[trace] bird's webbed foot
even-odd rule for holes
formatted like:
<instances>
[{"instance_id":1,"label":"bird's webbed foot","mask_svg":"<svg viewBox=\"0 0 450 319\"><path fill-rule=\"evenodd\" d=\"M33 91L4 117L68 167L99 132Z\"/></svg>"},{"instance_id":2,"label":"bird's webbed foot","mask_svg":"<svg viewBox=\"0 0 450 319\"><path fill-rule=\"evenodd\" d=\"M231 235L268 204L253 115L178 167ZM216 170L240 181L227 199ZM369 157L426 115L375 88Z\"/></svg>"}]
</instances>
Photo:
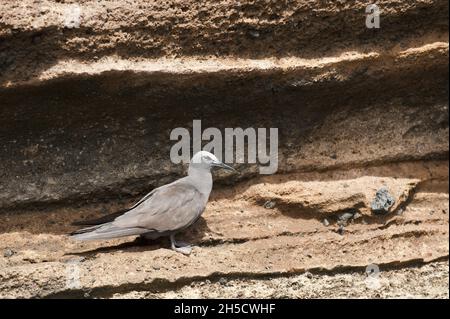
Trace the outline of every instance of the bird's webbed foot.
<instances>
[{"instance_id":1,"label":"bird's webbed foot","mask_svg":"<svg viewBox=\"0 0 450 319\"><path fill-rule=\"evenodd\" d=\"M192 246L188 243L180 241L179 242L175 240L175 236L173 235L170 236L171 244L171 249L177 252L181 253L185 255L189 255L190 254L192 250Z\"/></svg>"}]
</instances>

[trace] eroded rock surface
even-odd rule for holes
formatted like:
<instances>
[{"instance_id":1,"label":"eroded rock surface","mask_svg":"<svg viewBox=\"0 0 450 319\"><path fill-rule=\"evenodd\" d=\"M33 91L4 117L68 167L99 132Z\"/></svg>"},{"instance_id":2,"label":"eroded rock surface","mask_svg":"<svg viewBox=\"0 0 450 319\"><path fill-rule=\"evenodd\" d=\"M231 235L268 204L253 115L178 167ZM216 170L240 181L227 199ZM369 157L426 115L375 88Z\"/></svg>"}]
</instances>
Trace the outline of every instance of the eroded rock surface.
<instances>
[{"instance_id":1,"label":"eroded rock surface","mask_svg":"<svg viewBox=\"0 0 450 319\"><path fill-rule=\"evenodd\" d=\"M103 1L9 0L0 2L0 297L220 297L448 297L448 1L377 1L381 11L381 29L368 29L365 25L365 2L267 1ZM279 127L278 173L270 176L258 175L258 165L238 164L239 175L217 174L214 190L203 219L183 236L197 245L189 258L170 251L165 240L147 243L131 238L95 243L76 243L64 236L74 229L69 223L82 218L96 217L128 206L148 191L185 174L185 167L169 162L170 131L177 127L191 128L193 119L202 119L202 127ZM377 191L385 186L395 201L385 214L373 214L370 207ZM380 266L382 285L375 290L367 286L365 268L373 264ZM76 266L80 277L72 282L66 275Z\"/></svg>"}]
</instances>

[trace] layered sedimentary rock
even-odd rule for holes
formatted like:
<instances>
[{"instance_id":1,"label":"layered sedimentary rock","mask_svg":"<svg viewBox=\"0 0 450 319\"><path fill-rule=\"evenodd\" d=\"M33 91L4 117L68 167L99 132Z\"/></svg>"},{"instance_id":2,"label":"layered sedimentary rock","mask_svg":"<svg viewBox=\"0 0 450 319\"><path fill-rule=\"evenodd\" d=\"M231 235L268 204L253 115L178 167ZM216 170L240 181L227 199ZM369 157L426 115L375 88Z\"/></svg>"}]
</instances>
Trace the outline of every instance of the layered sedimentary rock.
<instances>
[{"instance_id":1,"label":"layered sedimentary rock","mask_svg":"<svg viewBox=\"0 0 450 319\"><path fill-rule=\"evenodd\" d=\"M280 281L287 284L306 271L339 280L347 274L363 274L368 264L377 264L382 271L419 273L423 263L438 266L440 283L448 288L448 268L442 267L448 258L448 1L379 1L381 28L366 28L365 1L318 3L314 1L132 1L105 1L7 1L0 3L0 249L0 296L27 297L77 296L81 297L164 296L183 291L204 296L203 284L186 289L192 283L223 278L235 284L233 296L246 295L245 282L255 282L258 287ZM212 198L199 224L184 235L198 245L190 257L179 256L165 249L165 241L144 245L131 239L89 244L74 243L65 237L73 220L98 216L125 207L155 187L185 175L185 166L170 162L170 131L177 127L191 128L193 119L201 119L203 128L274 127L279 129L278 172L271 176L258 175L258 164L236 164L239 174L217 174ZM396 202L386 214L376 215L369 208L378 189L386 187ZM448 292L430 291L425 283L421 290L399 292L387 284L380 296L415 295L448 296ZM66 274L73 260L80 269L80 285L67 285ZM305 284L294 290L279 290L287 296L306 296ZM339 285L343 295L355 293L348 287ZM360 294L373 297L370 288ZM327 296L324 291L310 296ZM129 265L126 271L119 271L124 264Z\"/></svg>"}]
</instances>

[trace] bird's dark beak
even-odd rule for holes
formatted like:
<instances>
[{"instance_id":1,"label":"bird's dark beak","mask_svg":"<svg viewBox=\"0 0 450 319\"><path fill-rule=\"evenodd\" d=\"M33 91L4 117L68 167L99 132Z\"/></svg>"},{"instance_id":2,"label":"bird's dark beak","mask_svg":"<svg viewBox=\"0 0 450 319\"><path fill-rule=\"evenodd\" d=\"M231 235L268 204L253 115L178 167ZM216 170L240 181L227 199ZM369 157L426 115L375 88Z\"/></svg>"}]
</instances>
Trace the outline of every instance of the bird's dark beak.
<instances>
[{"instance_id":1,"label":"bird's dark beak","mask_svg":"<svg viewBox=\"0 0 450 319\"><path fill-rule=\"evenodd\" d=\"M212 166L222 168L236 172L238 171L232 167L225 164L221 162L217 161L218 162L214 162L213 161Z\"/></svg>"}]
</instances>

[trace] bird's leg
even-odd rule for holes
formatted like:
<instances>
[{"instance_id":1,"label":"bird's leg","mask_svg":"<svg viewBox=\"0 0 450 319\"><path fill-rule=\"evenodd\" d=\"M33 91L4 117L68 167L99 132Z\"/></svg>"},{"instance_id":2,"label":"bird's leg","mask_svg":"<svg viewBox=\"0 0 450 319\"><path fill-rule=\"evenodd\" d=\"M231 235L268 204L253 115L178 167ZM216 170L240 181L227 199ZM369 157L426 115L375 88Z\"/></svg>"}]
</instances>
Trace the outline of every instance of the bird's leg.
<instances>
[{"instance_id":1,"label":"bird's leg","mask_svg":"<svg viewBox=\"0 0 450 319\"><path fill-rule=\"evenodd\" d=\"M177 247L192 247L192 245L190 243L182 241L176 241L175 244Z\"/></svg>"},{"instance_id":2,"label":"bird's leg","mask_svg":"<svg viewBox=\"0 0 450 319\"><path fill-rule=\"evenodd\" d=\"M176 247L190 247L193 246L189 243L182 241L177 241L175 238L175 234L173 234L172 237L173 237L173 241Z\"/></svg>"},{"instance_id":3,"label":"bird's leg","mask_svg":"<svg viewBox=\"0 0 450 319\"><path fill-rule=\"evenodd\" d=\"M192 249L192 248L189 244L182 242L178 242L175 240L175 236L173 233L171 236L170 234L171 248L173 250L179 252L183 254L188 255L191 253Z\"/></svg>"}]
</instances>

